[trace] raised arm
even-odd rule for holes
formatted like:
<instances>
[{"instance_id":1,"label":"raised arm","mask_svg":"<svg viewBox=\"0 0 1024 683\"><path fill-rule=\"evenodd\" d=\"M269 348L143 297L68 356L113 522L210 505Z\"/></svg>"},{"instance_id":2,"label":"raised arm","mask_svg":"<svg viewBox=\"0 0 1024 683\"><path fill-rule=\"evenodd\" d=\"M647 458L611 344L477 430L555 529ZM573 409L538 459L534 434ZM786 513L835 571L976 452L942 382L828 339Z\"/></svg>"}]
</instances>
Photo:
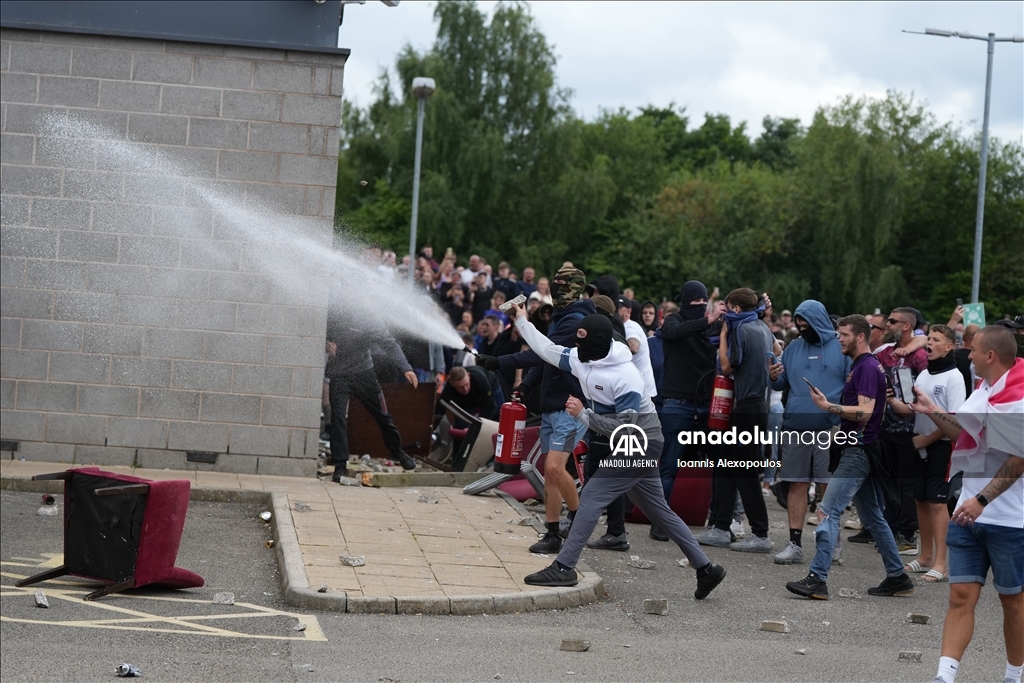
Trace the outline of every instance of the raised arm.
<instances>
[{"instance_id":1,"label":"raised arm","mask_svg":"<svg viewBox=\"0 0 1024 683\"><path fill-rule=\"evenodd\" d=\"M570 349L556 344L538 331L532 323L524 316L518 316L515 323L522 337L536 355L546 362L568 372L570 368L568 360Z\"/></svg>"}]
</instances>

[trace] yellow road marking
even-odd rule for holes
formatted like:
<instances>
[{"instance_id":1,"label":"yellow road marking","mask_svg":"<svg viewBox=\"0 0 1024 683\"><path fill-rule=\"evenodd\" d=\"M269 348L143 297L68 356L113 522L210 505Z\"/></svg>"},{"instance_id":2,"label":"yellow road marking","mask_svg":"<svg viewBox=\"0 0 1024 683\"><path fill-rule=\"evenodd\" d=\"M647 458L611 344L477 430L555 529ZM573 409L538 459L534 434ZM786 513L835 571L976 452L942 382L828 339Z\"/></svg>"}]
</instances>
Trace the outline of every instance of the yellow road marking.
<instances>
[{"instance_id":1,"label":"yellow road marking","mask_svg":"<svg viewBox=\"0 0 1024 683\"><path fill-rule=\"evenodd\" d=\"M83 628L93 628L196 635L273 640L298 640L326 642L326 638L316 616L288 612L254 604L237 602L232 606L238 611L213 615L179 615L161 616L114 604L123 600L151 600L176 603L214 604L203 599L135 595L122 593L105 597L101 601L85 602L82 598L88 591L83 589L82 584L68 581L53 580L20 588L4 584L0 596L31 595L43 585L48 598L62 600L123 615L123 618L57 621L51 620L16 618L0 615L0 621L7 622ZM306 624L306 630L287 636L251 634L196 622L235 619L246 619L275 616L291 618ZM63 561L63 555L46 553L40 563L32 564L4 561L0 564L13 567L47 568L59 566ZM0 572L3 577L19 580L27 576L10 572ZM74 587L69 589L53 588L53 584ZM163 628L155 627L159 624L165 624Z\"/></svg>"}]
</instances>

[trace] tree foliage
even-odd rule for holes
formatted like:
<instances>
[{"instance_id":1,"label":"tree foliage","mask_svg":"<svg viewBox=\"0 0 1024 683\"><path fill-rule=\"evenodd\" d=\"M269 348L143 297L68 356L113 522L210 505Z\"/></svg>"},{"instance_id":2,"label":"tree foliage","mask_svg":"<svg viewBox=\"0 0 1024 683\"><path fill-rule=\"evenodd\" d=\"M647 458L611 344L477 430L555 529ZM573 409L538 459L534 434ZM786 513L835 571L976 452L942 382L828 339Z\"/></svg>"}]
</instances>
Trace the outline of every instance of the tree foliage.
<instances>
[{"instance_id":1,"label":"tree foliage","mask_svg":"<svg viewBox=\"0 0 1024 683\"><path fill-rule=\"evenodd\" d=\"M778 305L792 308L806 297L820 298L830 310L842 313L913 304L934 320L945 320L957 297L969 299L980 141L936 120L914 98L891 91L884 99L848 97L818 110L807 128L795 119L765 117L762 134L752 141L743 122L735 125L725 113L706 114L698 127L682 107L603 110L592 122L579 119L569 106L570 93L555 82L555 54L524 3L499 3L489 18L472 2L440 2L435 11L438 38L426 54L407 46L395 57L396 84L387 70L380 74L373 103L363 110L344 103L337 200L337 228L403 252L408 242L416 109L412 77L429 74L439 86L426 107L418 232L419 242L535 268L544 275L570 259L594 275L609 271L644 297L671 296L685 279L696 278L725 290L744 285L770 291ZM990 147L981 298L995 315L1024 310L1024 153L1020 145L993 141Z\"/></svg>"}]
</instances>

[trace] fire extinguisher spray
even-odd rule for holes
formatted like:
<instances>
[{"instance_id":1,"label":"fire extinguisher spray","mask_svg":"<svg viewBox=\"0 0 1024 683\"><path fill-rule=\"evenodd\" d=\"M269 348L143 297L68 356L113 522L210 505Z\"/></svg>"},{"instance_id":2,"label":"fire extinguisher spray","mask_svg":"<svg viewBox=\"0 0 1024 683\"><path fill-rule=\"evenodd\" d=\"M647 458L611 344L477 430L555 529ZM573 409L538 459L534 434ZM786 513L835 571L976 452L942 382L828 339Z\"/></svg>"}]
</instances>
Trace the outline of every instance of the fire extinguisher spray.
<instances>
[{"instance_id":1,"label":"fire extinguisher spray","mask_svg":"<svg viewBox=\"0 0 1024 683\"><path fill-rule=\"evenodd\" d=\"M514 396L513 399L505 403L501 406L494 461L494 472L505 474L519 474L525 435L525 424L528 413L527 408Z\"/></svg>"},{"instance_id":2,"label":"fire extinguisher spray","mask_svg":"<svg viewBox=\"0 0 1024 683\"><path fill-rule=\"evenodd\" d=\"M719 374L714 381L712 398L709 411L708 428L716 430L725 430L729 428L731 411L733 406L734 382L732 378Z\"/></svg>"}]
</instances>

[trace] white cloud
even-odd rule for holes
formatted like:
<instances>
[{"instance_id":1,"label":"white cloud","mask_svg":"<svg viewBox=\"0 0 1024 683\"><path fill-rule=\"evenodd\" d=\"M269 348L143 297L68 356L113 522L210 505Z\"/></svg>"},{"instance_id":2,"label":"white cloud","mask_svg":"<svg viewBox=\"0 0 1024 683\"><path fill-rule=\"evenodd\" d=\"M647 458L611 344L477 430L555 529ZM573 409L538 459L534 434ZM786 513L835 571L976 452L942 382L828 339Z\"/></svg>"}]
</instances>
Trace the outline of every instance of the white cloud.
<instances>
[{"instance_id":1,"label":"white cloud","mask_svg":"<svg viewBox=\"0 0 1024 683\"><path fill-rule=\"evenodd\" d=\"M693 122L700 123L705 112L729 114L735 123L745 119L752 134L758 134L763 116L796 116L807 124L815 109L848 94L878 96L893 88L928 101L930 109L940 120L980 128L984 99L985 43L903 34L900 29L922 30L926 26L1010 35L1024 32L1024 3L975 2L969 3L785 3L533 2L532 13L558 55L558 83L573 90L572 106L585 118L594 118L601 108L685 105ZM372 101L371 88L382 66L391 66L399 49L407 42L426 50L434 40L433 3L407 1L392 9L372 0L364 6L348 5L339 45L353 49L345 74L346 96L364 106ZM1020 44L1000 43L996 49L992 105L992 133L1004 139L1024 140L1024 49ZM479 7L490 13L496 2L482 2Z\"/></svg>"}]
</instances>

